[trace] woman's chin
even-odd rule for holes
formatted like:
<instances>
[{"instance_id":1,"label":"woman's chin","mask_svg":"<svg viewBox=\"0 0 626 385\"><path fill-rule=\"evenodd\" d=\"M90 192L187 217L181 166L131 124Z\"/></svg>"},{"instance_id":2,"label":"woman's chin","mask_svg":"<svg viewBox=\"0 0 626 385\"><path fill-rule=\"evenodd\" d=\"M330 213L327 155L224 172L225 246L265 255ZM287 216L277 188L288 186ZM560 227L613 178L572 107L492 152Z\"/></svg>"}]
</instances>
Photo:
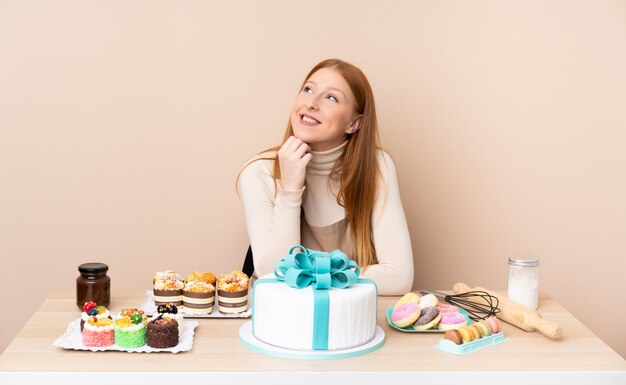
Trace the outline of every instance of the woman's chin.
<instances>
[{"instance_id":1,"label":"woman's chin","mask_svg":"<svg viewBox=\"0 0 626 385\"><path fill-rule=\"evenodd\" d=\"M310 145L312 141L315 142L315 135L311 135L314 134L310 132L306 132L309 130L305 129L298 129L294 127L294 135L295 137L300 139L304 142Z\"/></svg>"}]
</instances>

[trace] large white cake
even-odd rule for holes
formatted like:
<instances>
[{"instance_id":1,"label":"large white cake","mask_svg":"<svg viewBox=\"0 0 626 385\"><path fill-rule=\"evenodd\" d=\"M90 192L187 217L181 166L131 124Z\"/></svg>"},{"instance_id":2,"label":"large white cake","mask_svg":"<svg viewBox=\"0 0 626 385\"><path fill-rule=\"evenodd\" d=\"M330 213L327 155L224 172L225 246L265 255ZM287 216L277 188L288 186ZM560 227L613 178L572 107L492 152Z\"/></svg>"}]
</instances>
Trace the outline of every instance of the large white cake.
<instances>
[{"instance_id":1,"label":"large white cake","mask_svg":"<svg viewBox=\"0 0 626 385\"><path fill-rule=\"evenodd\" d=\"M253 292L252 323L252 332L257 339L268 344L284 348L300 350L320 350L319 345L315 348L313 342L314 327L319 331L319 325L314 326L315 313L314 290L311 286L301 289L291 287L284 283L264 277L255 282ZM373 281L361 280L350 287L341 289L333 288L325 290L328 294L328 324L324 331L328 333L327 342L327 350L339 350L352 348L369 342L375 337L377 312L377 289Z\"/></svg>"}]
</instances>

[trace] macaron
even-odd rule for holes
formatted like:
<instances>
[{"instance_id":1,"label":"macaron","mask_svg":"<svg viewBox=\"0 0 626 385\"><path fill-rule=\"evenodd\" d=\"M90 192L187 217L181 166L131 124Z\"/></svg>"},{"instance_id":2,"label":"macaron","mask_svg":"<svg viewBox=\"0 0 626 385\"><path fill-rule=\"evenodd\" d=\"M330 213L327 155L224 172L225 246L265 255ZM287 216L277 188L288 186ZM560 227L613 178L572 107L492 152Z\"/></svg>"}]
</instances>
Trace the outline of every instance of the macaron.
<instances>
[{"instance_id":1,"label":"macaron","mask_svg":"<svg viewBox=\"0 0 626 385\"><path fill-rule=\"evenodd\" d=\"M432 328L438 324L441 318L441 315L437 308L432 306L423 308L420 316L413 325L413 330L427 330Z\"/></svg>"},{"instance_id":2,"label":"macaron","mask_svg":"<svg viewBox=\"0 0 626 385\"><path fill-rule=\"evenodd\" d=\"M461 335L458 330L454 329L445 332L443 338L451 341L457 345L459 345L463 343Z\"/></svg>"},{"instance_id":3,"label":"macaron","mask_svg":"<svg viewBox=\"0 0 626 385\"><path fill-rule=\"evenodd\" d=\"M497 333L501 330L501 326L499 320L494 316L490 316L490 317L485 320L485 321L489 326L492 332L493 333Z\"/></svg>"},{"instance_id":4,"label":"macaron","mask_svg":"<svg viewBox=\"0 0 626 385\"><path fill-rule=\"evenodd\" d=\"M491 329L484 320L482 320L474 324L475 325L479 328L483 336L488 336L492 334Z\"/></svg>"},{"instance_id":5,"label":"macaron","mask_svg":"<svg viewBox=\"0 0 626 385\"><path fill-rule=\"evenodd\" d=\"M409 292L399 299L394 306L394 309L398 307L399 305L410 302L414 302L414 303L418 304L420 300L420 295L412 292Z\"/></svg>"},{"instance_id":6,"label":"macaron","mask_svg":"<svg viewBox=\"0 0 626 385\"><path fill-rule=\"evenodd\" d=\"M456 312L452 312L450 313L441 313L441 319L439 323L439 329L442 330L458 329L459 328L467 325L467 320L466 316L460 313Z\"/></svg>"},{"instance_id":7,"label":"macaron","mask_svg":"<svg viewBox=\"0 0 626 385\"><path fill-rule=\"evenodd\" d=\"M420 307L414 302L407 302L402 304L401 304L394 309L392 313L392 320L393 324L399 327L406 327L414 323L419 317L421 313Z\"/></svg>"},{"instance_id":8,"label":"macaron","mask_svg":"<svg viewBox=\"0 0 626 385\"><path fill-rule=\"evenodd\" d=\"M474 324L472 324L467 327L471 330L471 331L475 340L478 339L482 338L483 335L479 327Z\"/></svg>"},{"instance_id":9,"label":"macaron","mask_svg":"<svg viewBox=\"0 0 626 385\"><path fill-rule=\"evenodd\" d=\"M434 307L437 305L438 301L437 297L435 295L431 294L427 294L421 298L419 302L419 307L423 309L426 307L432 306Z\"/></svg>"},{"instance_id":10,"label":"macaron","mask_svg":"<svg viewBox=\"0 0 626 385\"><path fill-rule=\"evenodd\" d=\"M457 329L460 334L463 341L464 342L470 342L474 340L474 338L473 334L471 330L468 326L464 326Z\"/></svg>"}]
</instances>

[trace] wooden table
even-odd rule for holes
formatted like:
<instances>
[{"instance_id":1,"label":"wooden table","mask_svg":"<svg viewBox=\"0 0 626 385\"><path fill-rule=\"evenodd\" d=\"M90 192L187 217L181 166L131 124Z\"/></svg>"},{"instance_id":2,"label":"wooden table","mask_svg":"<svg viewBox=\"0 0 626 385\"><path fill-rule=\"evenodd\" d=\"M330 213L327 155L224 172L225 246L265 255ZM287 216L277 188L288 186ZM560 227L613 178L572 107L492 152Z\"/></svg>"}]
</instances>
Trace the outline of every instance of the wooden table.
<instances>
[{"instance_id":1,"label":"wooden table","mask_svg":"<svg viewBox=\"0 0 626 385\"><path fill-rule=\"evenodd\" d=\"M294 360L271 357L249 350L238 339L238 329L247 319L199 319L192 350L184 353L154 353L98 352L66 350L52 346L55 339L62 335L71 321L80 316L74 302L74 293L65 291L50 295L0 357L0 384L45 382L64 384L83 384L87 381L119 380L127 384L132 380L156 382L198 380L232 384L273 384L297 381L298 385L307 384L380 384L389 382L434 380L441 383L457 380L464 383L499 384L527 383L534 381L574 384L626 384L626 361L555 301L543 294L540 299L540 311L544 318L560 323L563 335L560 340L551 340L536 332L528 333L503 322L503 330L509 341L477 351L465 356L457 356L433 349L441 337L440 333L402 333L387 325L383 310L395 303L396 297L379 297L378 325L386 332L386 343L379 349L363 356L336 360ZM137 307L145 301L145 291L137 291L115 296L110 308L115 312L124 307Z\"/></svg>"}]
</instances>

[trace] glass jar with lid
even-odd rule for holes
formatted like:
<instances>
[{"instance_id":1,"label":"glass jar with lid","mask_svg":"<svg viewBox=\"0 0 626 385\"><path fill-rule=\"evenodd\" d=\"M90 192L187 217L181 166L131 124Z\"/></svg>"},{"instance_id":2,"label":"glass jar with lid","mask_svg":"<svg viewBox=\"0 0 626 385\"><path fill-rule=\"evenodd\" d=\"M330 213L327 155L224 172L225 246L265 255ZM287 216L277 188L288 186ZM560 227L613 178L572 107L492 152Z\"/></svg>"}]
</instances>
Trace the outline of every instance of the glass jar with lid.
<instances>
[{"instance_id":1,"label":"glass jar with lid","mask_svg":"<svg viewBox=\"0 0 626 385\"><path fill-rule=\"evenodd\" d=\"M80 274L76 280L76 303L79 309L82 309L85 302L92 301L102 306L110 307L110 277L107 276L108 264L92 262L81 264L78 268Z\"/></svg>"},{"instance_id":2,"label":"glass jar with lid","mask_svg":"<svg viewBox=\"0 0 626 385\"><path fill-rule=\"evenodd\" d=\"M512 300L526 306L531 309L536 310L538 306L539 270L539 259L531 258L527 259L519 258L509 258L508 263L508 284L507 297Z\"/></svg>"}]
</instances>

